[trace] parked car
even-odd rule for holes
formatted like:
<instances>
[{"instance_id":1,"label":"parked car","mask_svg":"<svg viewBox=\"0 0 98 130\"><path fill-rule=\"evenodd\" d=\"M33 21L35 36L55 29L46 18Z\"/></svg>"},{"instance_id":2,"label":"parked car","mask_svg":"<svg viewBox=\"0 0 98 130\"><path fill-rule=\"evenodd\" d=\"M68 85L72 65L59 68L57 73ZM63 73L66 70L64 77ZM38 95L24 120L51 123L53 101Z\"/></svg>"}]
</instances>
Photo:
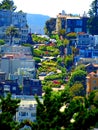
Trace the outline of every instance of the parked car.
<instances>
[{"instance_id":1,"label":"parked car","mask_svg":"<svg viewBox=\"0 0 98 130\"><path fill-rule=\"evenodd\" d=\"M41 76L46 76L46 72L42 72L38 75Z\"/></svg>"},{"instance_id":2,"label":"parked car","mask_svg":"<svg viewBox=\"0 0 98 130\"><path fill-rule=\"evenodd\" d=\"M51 73L50 71L47 75L47 76L55 74L53 71Z\"/></svg>"}]
</instances>

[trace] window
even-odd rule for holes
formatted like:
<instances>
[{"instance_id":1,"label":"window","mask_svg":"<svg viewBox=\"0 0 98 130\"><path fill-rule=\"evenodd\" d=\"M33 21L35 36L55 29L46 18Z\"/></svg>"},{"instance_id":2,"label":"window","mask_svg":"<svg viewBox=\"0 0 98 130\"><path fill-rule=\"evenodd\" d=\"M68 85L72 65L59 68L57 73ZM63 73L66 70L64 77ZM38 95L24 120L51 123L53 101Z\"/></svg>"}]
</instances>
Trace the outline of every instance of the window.
<instances>
[{"instance_id":1,"label":"window","mask_svg":"<svg viewBox=\"0 0 98 130\"><path fill-rule=\"evenodd\" d=\"M4 85L4 91L10 91L10 85Z\"/></svg>"},{"instance_id":2,"label":"window","mask_svg":"<svg viewBox=\"0 0 98 130\"><path fill-rule=\"evenodd\" d=\"M16 86L13 86L13 90L16 90Z\"/></svg>"},{"instance_id":3,"label":"window","mask_svg":"<svg viewBox=\"0 0 98 130\"><path fill-rule=\"evenodd\" d=\"M23 116L27 116L29 114L26 112L20 112L19 115Z\"/></svg>"},{"instance_id":4,"label":"window","mask_svg":"<svg viewBox=\"0 0 98 130\"><path fill-rule=\"evenodd\" d=\"M31 114L31 117L35 117L36 115L35 111L34 113L33 111Z\"/></svg>"},{"instance_id":5,"label":"window","mask_svg":"<svg viewBox=\"0 0 98 130\"><path fill-rule=\"evenodd\" d=\"M82 20L77 20L76 22L76 26L82 26Z\"/></svg>"},{"instance_id":6,"label":"window","mask_svg":"<svg viewBox=\"0 0 98 130\"><path fill-rule=\"evenodd\" d=\"M74 31L77 32L82 32L82 28L75 28Z\"/></svg>"}]
</instances>

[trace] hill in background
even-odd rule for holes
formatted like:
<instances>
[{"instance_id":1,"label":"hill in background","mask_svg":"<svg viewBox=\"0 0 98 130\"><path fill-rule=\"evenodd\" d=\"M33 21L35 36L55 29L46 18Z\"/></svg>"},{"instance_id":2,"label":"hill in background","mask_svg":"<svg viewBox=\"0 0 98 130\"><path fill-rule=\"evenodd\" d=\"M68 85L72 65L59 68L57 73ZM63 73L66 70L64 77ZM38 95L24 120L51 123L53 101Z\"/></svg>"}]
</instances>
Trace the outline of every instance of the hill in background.
<instances>
[{"instance_id":1,"label":"hill in background","mask_svg":"<svg viewBox=\"0 0 98 130\"><path fill-rule=\"evenodd\" d=\"M44 32L45 22L50 19L50 17L46 15L36 14L27 14L27 22L29 26L29 28L30 28L32 33L37 33L44 34Z\"/></svg>"}]
</instances>

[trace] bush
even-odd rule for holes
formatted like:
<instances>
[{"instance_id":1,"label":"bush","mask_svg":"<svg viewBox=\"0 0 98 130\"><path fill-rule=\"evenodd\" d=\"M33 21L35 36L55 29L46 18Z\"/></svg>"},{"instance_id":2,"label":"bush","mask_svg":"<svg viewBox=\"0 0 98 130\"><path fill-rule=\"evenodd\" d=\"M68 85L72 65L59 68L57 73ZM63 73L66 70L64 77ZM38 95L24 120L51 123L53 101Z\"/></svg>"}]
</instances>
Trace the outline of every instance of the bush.
<instances>
[{"instance_id":1,"label":"bush","mask_svg":"<svg viewBox=\"0 0 98 130\"><path fill-rule=\"evenodd\" d=\"M42 60L38 57L33 57L33 59L34 59L36 63L40 63L41 61Z\"/></svg>"}]
</instances>

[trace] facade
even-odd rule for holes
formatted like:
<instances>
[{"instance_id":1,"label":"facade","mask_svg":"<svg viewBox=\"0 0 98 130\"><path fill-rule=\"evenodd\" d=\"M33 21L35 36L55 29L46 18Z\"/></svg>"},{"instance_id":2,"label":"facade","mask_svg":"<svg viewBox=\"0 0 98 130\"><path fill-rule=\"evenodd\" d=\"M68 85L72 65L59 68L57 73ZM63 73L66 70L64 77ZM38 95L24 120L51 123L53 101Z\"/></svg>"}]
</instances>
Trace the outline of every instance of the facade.
<instances>
[{"instance_id":1,"label":"facade","mask_svg":"<svg viewBox=\"0 0 98 130\"><path fill-rule=\"evenodd\" d=\"M0 53L2 54L2 57L0 61L0 67L1 71L6 73L7 77L8 77L9 74L13 74L17 73L19 75L23 75L23 73L28 72L25 74L29 73L27 74L31 74L32 79L35 75L36 70L35 69L35 62L32 58L32 54L31 49L30 47L26 47L14 45L15 46L4 45L6 46L2 46L0 49Z\"/></svg>"},{"instance_id":2,"label":"facade","mask_svg":"<svg viewBox=\"0 0 98 130\"><path fill-rule=\"evenodd\" d=\"M26 70L30 72L31 71L32 77L33 79L33 75L34 76L36 71L35 66L35 61L34 60L22 59L16 59L12 57L3 57L5 58L1 58L1 71L5 72L8 78L9 74L13 74L17 72L17 74L18 72L20 76L20 74L25 75L25 73L24 74L20 72L24 72L26 71L20 71L24 69L23 68L25 69L23 70L28 69ZM20 70L19 69L20 67ZM31 67L31 70L30 69Z\"/></svg>"},{"instance_id":3,"label":"facade","mask_svg":"<svg viewBox=\"0 0 98 130\"><path fill-rule=\"evenodd\" d=\"M20 105L18 109L18 112L16 112L16 121L21 122L24 120L28 120L27 119L33 122L37 121L36 120L36 108L37 104L35 100L33 99L31 100L21 100Z\"/></svg>"},{"instance_id":4,"label":"facade","mask_svg":"<svg viewBox=\"0 0 98 130\"><path fill-rule=\"evenodd\" d=\"M18 34L20 35L16 35L18 36L14 38L13 41L15 43L19 43L17 44L22 43L26 43L26 42L28 38L28 27L26 17L26 13L20 12L13 12L9 10L0 10L0 39L1 39L5 40L8 44L9 40L9 39L6 35L6 30L8 27L13 25L14 26L17 28L19 33Z\"/></svg>"},{"instance_id":5,"label":"facade","mask_svg":"<svg viewBox=\"0 0 98 130\"><path fill-rule=\"evenodd\" d=\"M86 94L88 94L93 90L94 90L98 89L98 73L97 73L92 72L88 74L86 78L87 87L86 90Z\"/></svg>"},{"instance_id":6,"label":"facade","mask_svg":"<svg viewBox=\"0 0 98 130\"><path fill-rule=\"evenodd\" d=\"M35 95L42 96L42 85L40 80L38 79L32 79L25 77L24 76L23 83L23 95L33 95L34 96Z\"/></svg>"},{"instance_id":7,"label":"facade","mask_svg":"<svg viewBox=\"0 0 98 130\"><path fill-rule=\"evenodd\" d=\"M16 113L16 121L21 122L21 121L29 119L30 121L35 122L36 122L36 111L37 103L34 97L35 96L31 96L19 95L11 95L13 96L11 97L16 99L17 98L21 100L18 110ZM40 96L39 98L42 103L42 99Z\"/></svg>"},{"instance_id":8,"label":"facade","mask_svg":"<svg viewBox=\"0 0 98 130\"><path fill-rule=\"evenodd\" d=\"M2 72L0 72L0 82L5 81L6 77L5 78L6 73Z\"/></svg>"},{"instance_id":9,"label":"facade","mask_svg":"<svg viewBox=\"0 0 98 130\"><path fill-rule=\"evenodd\" d=\"M64 29L65 29L67 33L72 32L77 32L75 33L81 32L85 32L86 34L87 30L87 24L88 18L85 14L83 17L73 15L69 15L60 13L57 15L56 24L56 32L59 32L59 30Z\"/></svg>"},{"instance_id":10,"label":"facade","mask_svg":"<svg viewBox=\"0 0 98 130\"><path fill-rule=\"evenodd\" d=\"M85 58L98 58L98 49L92 48L89 48L85 49L80 49L79 52L80 57Z\"/></svg>"},{"instance_id":11,"label":"facade","mask_svg":"<svg viewBox=\"0 0 98 130\"><path fill-rule=\"evenodd\" d=\"M17 58L20 58L21 56L19 54L24 54L25 56L32 56L31 48L30 47L21 46L21 45L13 45L13 46L10 46L10 45L3 45L3 46L1 46L0 52L2 55L5 55L5 54L14 54L13 56L15 57L15 54L17 54L18 56ZM31 58L32 59L32 57ZM23 56L22 56L23 57ZM28 58L29 59L29 58Z\"/></svg>"},{"instance_id":12,"label":"facade","mask_svg":"<svg viewBox=\"0 0 98 130\"><path fill-rule=\"evenodd\" d=\"M95 45L95 37L86 33L78 33L77 40L77 48L81 49L85 49L89 47L94 47Z\"/></svg>"},{"instance_id":13,"label":"facade","mask_svg":"<svg viewBox=\"0 0 98 130\"><path fill-rule=\"evenodd\" d=\"M9 10L7 10L3 9L5 10L0 10L0 27L6 26L10 26L12 22L12 12Z\"/></svg>"},{"instance_id":14,"label":"facade","mask_svg":"<svg viewBox=\"0 0 98 130\"><path fill-rule=\"evenodd\" d=\"M0 95L4 95L4 96L8 93L10 93L14 95L19 95L20 93L19 84L18 86L17 80L6 80L2 82L0 82Z\"/></svg>"}]
</instances>

